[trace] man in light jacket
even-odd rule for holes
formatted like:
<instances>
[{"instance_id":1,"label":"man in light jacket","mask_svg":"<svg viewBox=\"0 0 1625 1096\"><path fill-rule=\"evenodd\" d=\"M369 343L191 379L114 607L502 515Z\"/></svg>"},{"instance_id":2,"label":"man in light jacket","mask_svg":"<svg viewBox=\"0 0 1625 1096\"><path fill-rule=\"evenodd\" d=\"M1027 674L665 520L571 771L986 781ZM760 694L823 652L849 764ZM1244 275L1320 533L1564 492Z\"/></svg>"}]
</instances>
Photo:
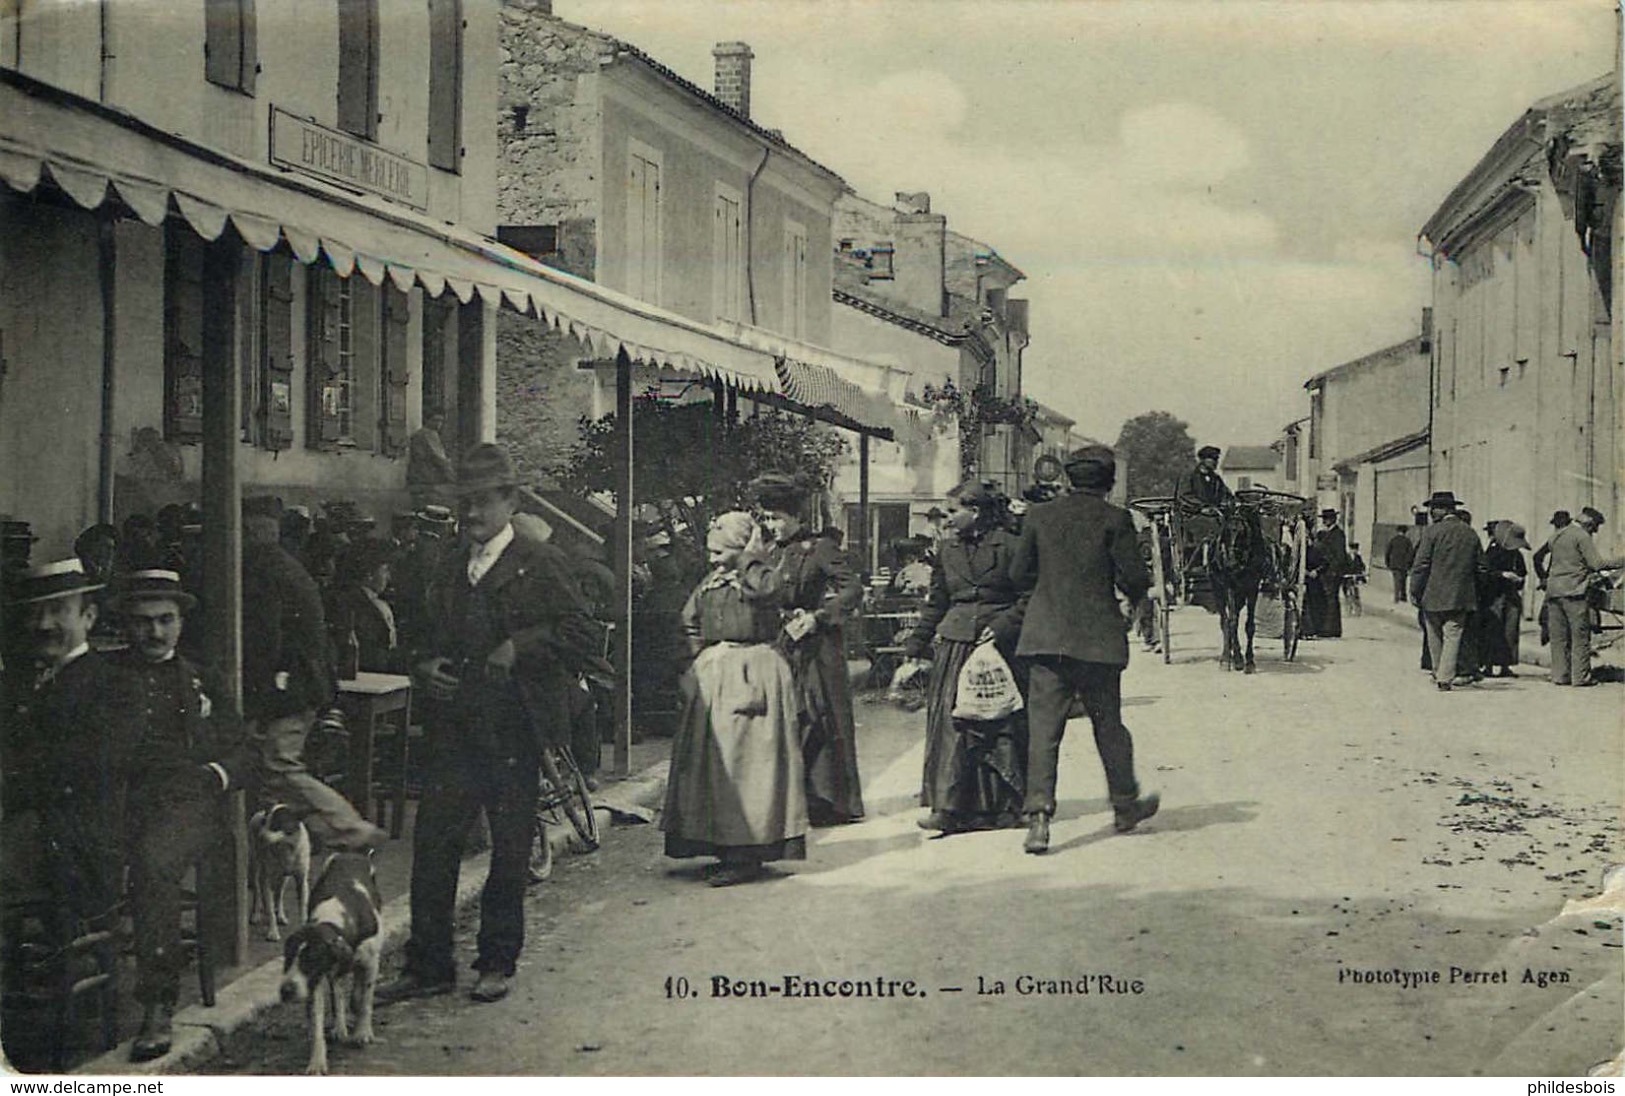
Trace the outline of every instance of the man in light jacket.
<instances>
[{"instance_id":1,"label":"man in light jacket","mask_svg":"<svg viewBox=\"0 0 1625 1096\"><path fill-rule=\"evenodd\" d=\"M1455 685L1472 683L1470 675L1457 675L1457 664L1466 623L1477 606L1477 576L1482 566L1483 549L1476 533L1456 516L1457 501L1451 491L1435 491L1427 505L1434 522L1423 532L1410 573L1410 591L1413 602L1421 609L1437 688L1449 692Z\"/></svg>"},{"instance_id":2,"label":"man in light jacket","mask_svg":"<svg viewBox=\"0 0 1625 1096\"><path fill-rule=\"evenodd\" d=\"M1591 631L1587 595L1592 584L1602 572L1620 567L1625 560L1604 560L1596 549L1593 536L1605 521L1601 511L1585 506L1578 521L1558 527L1548 542L1546 584L1551 653L1550 681L1557 685L1589 686L1597 684L1590 674Z\"/></svg>"}]
</instances>

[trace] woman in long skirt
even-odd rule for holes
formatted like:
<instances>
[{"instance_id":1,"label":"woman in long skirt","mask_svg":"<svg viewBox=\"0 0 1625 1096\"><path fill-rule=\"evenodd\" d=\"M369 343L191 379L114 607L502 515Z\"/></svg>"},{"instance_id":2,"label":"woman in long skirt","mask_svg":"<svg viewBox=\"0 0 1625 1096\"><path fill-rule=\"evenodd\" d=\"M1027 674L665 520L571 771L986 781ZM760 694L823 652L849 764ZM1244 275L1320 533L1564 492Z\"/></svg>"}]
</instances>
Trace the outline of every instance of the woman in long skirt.
<instances>
[{"instance_id":1,"label":"woman in long skirt","mask_svg":"<svg viewBox=\"0 0 1625 1096\"><path fill-rule=\"evenodd\" d=\"M932 813L918 825L946 833L1022 826L1027 746L1025 710L995 722L953 718L959 673L972 652L982 643L994 643L1015 674L1023 694L1027 680L1022 664L1013 657L1026 604L1009 578L1009 563L1017 542L1009 528L1008 501L988 484L961 485L950 498L952 535L944 540L922 620L905 643L905 654L918 659L933 645L932 666L927 689L927 735L921 801Z\"/></svg>"},{"instance_id":2,"label":"woman in long skirt","mask_svg":"<svg viewBox=\"0 0 1625 1096\"><path fill-rule=\"evenodd\" d=\"M684 710L674 743L667 799L661 822L668 857L716 856L720 862L707 872L712 886L734 885L762 877L766 861L804 858L807 815L797 718L797 697L791 668L773 645L780 628L775 574L764 562L743 554L756 529L753 517L741 511L716 518L707 535L712 569L684 605L683 623L697 657L683 680Z\"/></svg>"},{"instance_id":3,"label":"woman in long skirt","mask_svg":"<svg viewBox=\"0 0 1625 1096\"><path fill-rule=\"evenodd\" d=\"M813 826L836 825L861 819L864 812L856 752L854 715L842 631L843 617L861 602L862 589L840 549L832 540L805 529L802 516L810 493L805 484L789 476L763 475L752 486L768 536L766 557L778 576L783 625L779 644L794 673L800 708L809 815Z\"/></svg>"},{"instance_id":4,"label":"woman in long skirt","mask_svg":"<svg viewBox=\"0 0 1625 1096\"><path fill-rule=\"evenodd\" d=\"M1524 528L1509 521L1494 522L1491 534L1492 542L1485 554L1485 619L1483 633L1485 671L1489 676L1516 677L1513 668L1520 660L1519 644L1523 603L1522 595L1527 576L1527 567L1521 552L1529 548Z\"/></svg>"}]
</instances>

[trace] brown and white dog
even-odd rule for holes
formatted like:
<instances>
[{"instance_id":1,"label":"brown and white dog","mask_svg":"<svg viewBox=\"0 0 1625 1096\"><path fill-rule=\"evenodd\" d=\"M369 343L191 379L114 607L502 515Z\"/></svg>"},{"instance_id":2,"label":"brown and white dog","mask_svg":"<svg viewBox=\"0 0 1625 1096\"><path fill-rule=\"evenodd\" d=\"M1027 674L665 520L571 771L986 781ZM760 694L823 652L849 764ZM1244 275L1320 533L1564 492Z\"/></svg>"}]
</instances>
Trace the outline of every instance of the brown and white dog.
<instances>
[{"instance_id":1,"label":"brown and white dog","mask_svg":"<svg viewBox=\"0 0 1625 1096\"><path fill-rule=\"evenodd\" d=\"M300 912L308 911L310 903L311 838L305 825L287 804L277 804L253 814L248 823L249 853L249 881L252 888L251 921L262 915L265 919L265 939L271 941L281 940L279 926L289 923L284 911L284 900L287 883L291 880L296 885Z\"/></svg>"},{"instance_id":2,"label":"brown and white dog","mask_svg":"<svg viewBox=\"0 0 1625 1096\"><path fill-rule=\"evenodd\" d=\"M369 853L335 853L329 856L313 889L307 922L287 938L280 994L283 1001L306 1001L311 1052L306 1072L317 1076L327 1072L326 1012L330 998L336 1039L362 1046L372 1042L373 1002L383 937L380 923L381 899ZM356 1011L356 1025L352 1036L347 1010L352 1003Z\"/></svg>"}]
</instances>

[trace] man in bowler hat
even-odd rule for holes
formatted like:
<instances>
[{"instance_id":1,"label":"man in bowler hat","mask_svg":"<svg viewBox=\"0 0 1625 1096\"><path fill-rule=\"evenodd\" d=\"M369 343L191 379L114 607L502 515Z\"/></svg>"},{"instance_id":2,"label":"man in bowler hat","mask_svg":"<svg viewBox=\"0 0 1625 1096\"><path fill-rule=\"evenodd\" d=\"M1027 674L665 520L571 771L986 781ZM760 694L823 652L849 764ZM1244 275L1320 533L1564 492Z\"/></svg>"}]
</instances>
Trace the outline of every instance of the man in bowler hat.
<instances>
[{"instance_id":1,"label":"man in bowler hat","mask_svg":"<svg viewBox=\"0 0 1625 1096\"><path fill-rule=\"evenodd\" d=\"M1029 599L1015 655L1030 661L1028 782L1024 809L1030 822L1024 850L1038 855L1048 850L1050 821L1055 810L1058 756L1067 716L1074 700L1080 697L1092 723L1096 746L1104 768L1117 831L1126 833L1157 812L1160 800L1155 794L1142 798L1135 775L1132 738L1121 718L1120 676L1128 661L1127 623L1115 597L1120 591L1133 605L1146 595L1150 582L1129 513L1105 501L1116 476L1115 454L1098 443L1072 452L1064 468L1074 492L1029 512L1011 566L1011 580Z\"/></svg>"},{"instance_id":2,"label":"man in bowler hat","mask_svg":"<svg viewBox=\"0 0 1625 1096\"><path fill-rule=\"evenodd\" d=\"M1475 531L1458 517L1458 502L1451 491L1434 491L1427 505L1434 522L1424 530L1410 574L1411 599L1422 611L1435 682L1441 692L1474 681L1470 666L1458 665L1467 623L1478 604L1477 577L1482 567L1483 549Z\"/></svg>"},{"instance_id":3,"label":"man in bowler hat","mask_svg":"<svg viewBox=\"0 0 1625 1096\"><path fill-rule=\"evenodd\" d=\"M570 736L570 694L582 664L592 660L595 632L584 599L561 554L550 546L515 534L519 479L507 454L494 444L471 448L458 467L456 485L466 543L449 555L431 581L428 600L433 628L421 636L414 676L426 696L428 776L415 828L410 899L412 928L402 976L378 989L381 1002L441 994L456 988L453 940L455 894L466 834L482 808L489 822L492 846L489 874L482 893L473 1001L492 1002L507 996L524 937L524 896L533 831L541 744Z\"/></svg>"}]
</instances>

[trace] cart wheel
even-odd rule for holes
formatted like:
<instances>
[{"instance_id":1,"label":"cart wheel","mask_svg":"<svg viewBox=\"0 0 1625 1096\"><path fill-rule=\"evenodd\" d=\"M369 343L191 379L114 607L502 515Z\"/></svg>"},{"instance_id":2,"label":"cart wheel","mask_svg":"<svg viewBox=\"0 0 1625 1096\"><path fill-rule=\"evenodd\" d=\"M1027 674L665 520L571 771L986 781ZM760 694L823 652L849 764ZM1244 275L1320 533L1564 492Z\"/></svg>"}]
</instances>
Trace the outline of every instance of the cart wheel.
<instances>
[{"instance_id":1,"label":"cart wheel","mask_svg":"<svg viewBox=\"0 0 1625 1096\"><path fill-rule=\"evenodd\" d=\"M1298 611L1295 605L1287 605L1283 611L1283 638L1284 660L1289 662L1294 661L1298 645Z\"/></svg>"}]
</instances>

